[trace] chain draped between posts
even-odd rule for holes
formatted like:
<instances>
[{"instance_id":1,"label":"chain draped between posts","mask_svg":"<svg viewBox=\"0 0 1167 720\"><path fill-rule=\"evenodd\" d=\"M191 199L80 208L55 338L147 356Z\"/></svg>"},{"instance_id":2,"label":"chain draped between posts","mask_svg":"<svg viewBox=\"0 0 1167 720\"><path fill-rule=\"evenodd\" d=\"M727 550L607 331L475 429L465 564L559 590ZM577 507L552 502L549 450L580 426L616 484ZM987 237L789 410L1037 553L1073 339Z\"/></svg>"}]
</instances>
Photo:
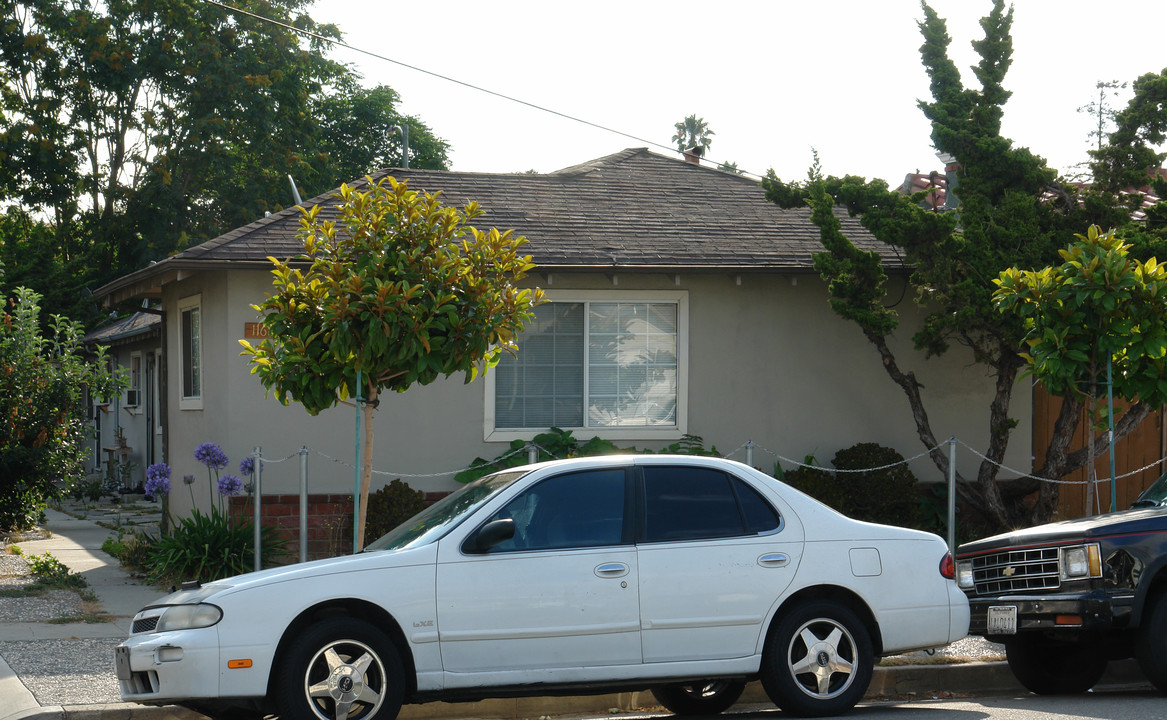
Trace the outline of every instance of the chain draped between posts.
<instances>
[{"instance_id":1,"label":"chain draped between posts","mask_svg":"<svg viewBox=\"0 0 1167 720\"><path fill-rule=\"evenodd\" d=\"M950 549L955 549L955 462L956 449L958 444L981 461L989 462L1015 476L1004 480L1027 479L1062 485L1080 485L1092 482L1099 484L1111 482L1109 477L1095 480L1066 480L1045 478L1021 471L992 460L971 446L957 438L950 439L913 456L894 463L864 469L843 469L821 466L793 459L748 440L721 458L730 459L744 452L744 463L754 467L754 452L760 451L774 458L777 467L785 465L834 473L862 473L886 470L911 463L946 449L949 456L949 499L948 538ZM263 457L261 446L256 446L252 454L254 462L255 570L260 569L262 474L264 464L277 465L299 456L300 534L300 562L306 561L307 552L307 510L308 456L314 454L334 464L353 470L358 469L353 464L306 446L279 459ZM476 471L496 467L502 462L525 453L529 463L537 462L540 453L550 458L563 459L534 443L528 443L492 460L452 470L427 473L404 473L372 469L371 474L406 479L426 479L453 476L466 471ZM1115 481L1140 474L1167 460L1163 457L1138 469L1114 477Z\"/></svg>"}]
</instances>

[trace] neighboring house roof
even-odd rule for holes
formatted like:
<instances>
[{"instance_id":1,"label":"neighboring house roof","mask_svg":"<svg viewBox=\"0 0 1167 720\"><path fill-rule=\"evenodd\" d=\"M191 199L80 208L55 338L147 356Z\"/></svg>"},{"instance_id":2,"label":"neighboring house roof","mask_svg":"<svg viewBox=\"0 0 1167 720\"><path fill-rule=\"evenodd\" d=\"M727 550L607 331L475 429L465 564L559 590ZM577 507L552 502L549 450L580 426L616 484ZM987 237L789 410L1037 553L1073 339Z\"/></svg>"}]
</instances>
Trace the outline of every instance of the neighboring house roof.
<instances>
[{"instance_id":1,"label":"neighboring house roof","mask_svg":"<svg viewBox=\"0 0 1167 720\"><path fill-rule=\"evenodd\" d=\"M784 210L766 200L757 181L639 149L630 149L548 174L493 174L395 168L373 174L374 182L390 174L414 190L441 191L444 204L460 206L473 199L486 212L474 222L475 227L509 229L529 239L525 249L541 271L653 271L812 272L812 254L821 251L819 228L811 222L809 209ZM268 256L286 259L303 252L298 234L300 212L293 206L201 244L98 289L96 294L115 303L131 297L158 297L161 284L211 266L269 268ZM878 251L890 267L902 266L900 259L843 210L836 210L845 232L861 248ZM321 218L335 217L333 192L304 201L303 206L322 205Z\"/></svg>"},{"instance_id":2,"label":"neighboring house roof","mask_svg":"<svg viewBox=\"0 0 1167 720\"><path fill-rule=\"evenodd\" d=\"M907 174L899 190L901 194L908 195L924 191L930 191L923 201L922 205L925 209L938 210L945 208L947 185L947 179L945 173L933 171L929 173L911 173Z\"/></svg>"},{"instance_id":3,"label":"neighboring house roof","mask_svg":"<svg viewBox=\"0 0 1167 720\"><path fill-rule=\"evenodd\" d=\"M901 194L907 195L923 191L931 191L921 204L925 209L940 210L945 209L947 182L945 174L934 171L926 174L917 172L907 174L899 190ZM1162 199L1156 195L1149 184L1139 188L1129 188L1119 193L1124 196L1134 194L1141 196L1141 204L1131 212L1131 218L1136 221L1146 221L1147 211L1159 203ZM1161 177L1167 178L1167 169L1160 168L1150 171ZM1042 196L1043 200L1052 200L1056 195L1047 191ZM1086 183L1075 182L1071 184L1080 189L1089 187Z\"/></svg>"},{"instance_id":4,"label":"neighboring house roof","mask_svg":"<svg viewBox=\"0 0 1167 720\"><path fill-rule=\"evenodd\" d=\"M116 319L86 334L82 339L86 345L117 345L142 339L159 334L162 318L159 314L139 311L127 317Z\"/></svg>"}]
</instances>

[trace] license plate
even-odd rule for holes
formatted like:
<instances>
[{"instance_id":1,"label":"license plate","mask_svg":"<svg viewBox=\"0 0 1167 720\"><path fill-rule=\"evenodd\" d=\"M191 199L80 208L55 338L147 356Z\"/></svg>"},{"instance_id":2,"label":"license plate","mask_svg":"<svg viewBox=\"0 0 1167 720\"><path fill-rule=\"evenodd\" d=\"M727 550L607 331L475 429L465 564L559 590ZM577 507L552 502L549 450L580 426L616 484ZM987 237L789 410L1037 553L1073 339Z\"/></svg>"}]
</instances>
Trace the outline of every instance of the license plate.
<instances>
[{"instance_id":1,"label":"license plate","mask_svg":"<svg viewBox=\"0 0 1167 720\"><path fill-rule=\"evenodd\" d=\"M128 647L118 645L115 649L115 671L117 679L122 680L130 680L132 676L130 665L130 652Z\"/></svg>"},{"instance_id":2,"label":"license plate","mask_svg":"<svg viewBox=\"0 0 1167 720\"><path fill-rule=\"evenodd\" d=\"M1011 635L1017 633L1017 606L989 606L987 617L987 635Z\"/></svg>"}]
</instances>

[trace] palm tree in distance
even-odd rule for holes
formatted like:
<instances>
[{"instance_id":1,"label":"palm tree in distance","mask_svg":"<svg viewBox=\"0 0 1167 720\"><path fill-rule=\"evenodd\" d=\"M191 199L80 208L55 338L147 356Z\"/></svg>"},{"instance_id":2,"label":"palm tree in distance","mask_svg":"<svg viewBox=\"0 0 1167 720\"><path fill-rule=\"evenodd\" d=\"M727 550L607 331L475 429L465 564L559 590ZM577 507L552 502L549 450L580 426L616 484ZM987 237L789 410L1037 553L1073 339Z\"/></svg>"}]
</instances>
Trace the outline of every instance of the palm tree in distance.
<instances>
[{"instance_id":1,"label":"palm tree in distance","mask_svg":"<svg viewBox=\"0 0 1167 720\"><path fill-rule=\"evenodd\" d=\"M687 149L698 148L698 155L704 155L711 144L714 133L703 118L698 118L695 114L687 117L682 121L675 124L675 133L671 139L677 146L678 151L683 153Z\"/></svg>"}]
</instances>

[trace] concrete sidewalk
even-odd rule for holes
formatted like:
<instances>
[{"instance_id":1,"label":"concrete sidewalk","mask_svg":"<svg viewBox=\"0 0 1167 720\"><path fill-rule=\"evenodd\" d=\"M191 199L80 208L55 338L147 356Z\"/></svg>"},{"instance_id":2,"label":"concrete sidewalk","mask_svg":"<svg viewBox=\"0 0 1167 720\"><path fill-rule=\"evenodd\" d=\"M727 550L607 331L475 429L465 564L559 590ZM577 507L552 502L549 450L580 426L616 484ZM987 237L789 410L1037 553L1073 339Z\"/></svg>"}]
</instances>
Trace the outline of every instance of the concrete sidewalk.
<instances>
[{"instance_id":1,"label":"concrete sidewalk","mask_svg":"<svg viewBox=\"0 0 1167 720\"><path fill-rule=\"evenodd\" d=\"M129 634L131 620L139 610L165 593L132 577L100 548L119 526L157 522L148 511L131 518L129 510L118 506L93 508L64 505L69 514L49 509L45 528L52 534L49 538L14 542L26 556L50 554L87 580L109 622L57 624L43 621L0 622L0 720L203 720L202 715L177 707L150 707L120 702L113 667L113 647ZM927 698L943 692L963 694L1022 693L1004 662L975 662L971 663L886 666L876 667L868 698L911 696ZM621 693L602 696L502 699L469 704L431 703L405 706L401 714L403 720L466 718L515 718L581 714L606 714L655 707L656 703L650 693ZM1142 679L1133 663L1114 663L1103 683L1138 683ZM759 684L751 683L740 703L769 705ZM78 603L72 592L64 593L67 602Z\"/></svg>"}]
</instances>

